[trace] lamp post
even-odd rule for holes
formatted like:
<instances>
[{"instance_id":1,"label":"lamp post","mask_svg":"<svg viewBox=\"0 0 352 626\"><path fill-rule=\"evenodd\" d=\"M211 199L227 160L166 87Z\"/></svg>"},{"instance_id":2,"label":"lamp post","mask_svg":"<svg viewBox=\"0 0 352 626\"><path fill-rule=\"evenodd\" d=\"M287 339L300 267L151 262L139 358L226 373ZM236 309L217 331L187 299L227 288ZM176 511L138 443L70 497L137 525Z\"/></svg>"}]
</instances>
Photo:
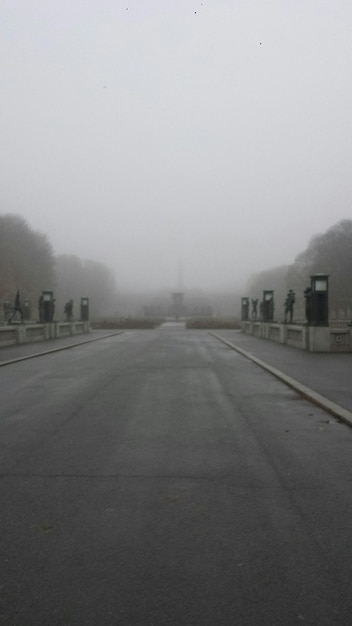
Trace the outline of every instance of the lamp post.
<instances>
[{"instance_id":1,"label":"lamp post","mask_svg":"<svg viewBox=\"0 0 352 626\"><path fill-rule=\"evenodd\" d=\"M85 297L81 297L80 308L80 317L81 321L88 321L89 319L89 298Z\"/></svg>"},{"instance_id":2,"label":"lamp post","mask_svg":"<svg viewBox=\"0 0 352 626\"><path fill-rule=\"evenodd\" d=\"M262 313L262 322L272 322L274 314L274 290L263 290Z\"/></svg>"},{"instance_id":3,"label":"lamp post","mask_svg":"<svg viewBox=\"0 0 352 626\"><path fill-rule=\"evenodd\" d=\"M55 309L55 302L54 295L53 291L42 291L42 295L39 302L40 321L45 323L49 323L53 321Z\"/></svg>"},{"instance_id":4,"label":"lamp post","mask_svg":"<svg viewBox=\"0 0 352 626\"><path fill-rule=\"evenodd\" d=\"M249 319L249 297L242 297L241 300L241 320L244 321L248 321Z\"/></svg>"},{"instance_id":5,"label":"lamp post","mask_svg":"<svg viewBox=\"0 0 352 626\"><path fill-rule=\"evenodd\" d=\"M311 275L311 319L310 323L313 325L328 326L329 321L328 300L328 284L329 274L321 273Z\"/></svg>"},{"instance_id":6,"label":"lamp post","mask_svg":"<svg viewBox=\"0 0 352 626\"><path fill-rule=\"evenodd\" d=\"M28 300L24 300L23 305L23 316L25 321L30 321L31 317L31 310L30 301Z\"/></svg>"}]
</instances>

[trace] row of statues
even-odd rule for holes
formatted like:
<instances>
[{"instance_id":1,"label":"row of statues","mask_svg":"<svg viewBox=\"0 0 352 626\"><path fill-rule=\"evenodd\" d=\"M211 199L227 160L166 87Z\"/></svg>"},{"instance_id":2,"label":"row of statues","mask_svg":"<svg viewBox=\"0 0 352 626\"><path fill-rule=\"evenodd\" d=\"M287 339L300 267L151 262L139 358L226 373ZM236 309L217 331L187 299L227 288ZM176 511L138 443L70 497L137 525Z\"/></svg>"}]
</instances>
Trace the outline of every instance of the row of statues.
<instances>
[{"instance_id":1,"label":"row of statues","mask_svg":"<svg viewBox=\"0 0 352 626\"><path fill-rule=\"evenodd\" d=\"M274 313L274 299L272 290L263 293L263 299L259 305L259 319L262 321L272 321ZM295 294L291 288L286 297L284 304L284 323L289 322L292 324L295 300ZM241 317L243 321L248 321L250 318L249 306L250 308L250 298L242 298L242 306ZM251 298L251 319L255 321L258 319L258 299Z\"/></svg>"},{"instance_id":2,"label":"row of statues","mask_svg":"<svg viewBox=\"0 0 352 626\"><path fill-rule=\"evenodd\" d=\"M328 279L328 274L316 274L311 277L312 284L304 290L305 310L305 315L306 323L316 325L327 325L329 321ZM259 305L259 320L265 322L270 322L274 321L274 290L267 290L263 292L263 298ZM242 299L241 321L257 320L258 316L258 299L251 299L251 319L250 316L250 298L246 297ZM290 288L283 304L284 308L284 323L292 323L293 319L294 307L296 300L295 292Z\"/></svg>"},{"instance_id":3,"label":"row of statues","mask_svg":"<svg viewBox=\"0 0 352 626\"><path fill-rule=\"evenodd\" d=\"M22 324L31 319L31 309L29 301L25 300L22 305L19 289L17 290L13 306L8 302L4 302L4 319L10 324L14 321L20 322ZM52 292L43 292L38 301L38 314L40 323L49 323L54 321L55 309L55 302ZM73 310L74 302L72 298L65 304L64 309L65 319L68 323L73 320ZM88 320L88 299L84 299L84 303L81 301L81 319Z\"/></svg>"}]
</instances>

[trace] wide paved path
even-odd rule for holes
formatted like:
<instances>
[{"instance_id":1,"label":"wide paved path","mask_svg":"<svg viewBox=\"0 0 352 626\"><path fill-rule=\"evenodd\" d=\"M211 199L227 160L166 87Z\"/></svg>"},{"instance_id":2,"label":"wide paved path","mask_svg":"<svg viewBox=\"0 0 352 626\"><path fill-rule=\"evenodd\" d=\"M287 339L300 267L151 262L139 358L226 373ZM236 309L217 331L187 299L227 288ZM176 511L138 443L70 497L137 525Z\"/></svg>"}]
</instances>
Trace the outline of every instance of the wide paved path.
<instances>
[{"instance_id":1,"label":"wide paved path","mask_svg":"<svg viewBox=\"0 0 352 626\"><path fill-rule=\"evenodd\" d=\"M245 334L237 330L219 330L216 334L248 353L283 372L347 410L352 412L352 353L312 353L263 339L259 339Z\"/></svg>"},{"instance_id":2,"label":"wide paved path","mask_svg":"<svg viewBox=\"0 0 352 626\"><path fill-rule=\"evenodd\" d=\"M352 612L351 580L352 576L352 430L299 397L291 389L204 331L189 331L173 326L153 331L131 331L79 347L0 368L0 557L0 626L287 626L301 624L325 626L350 625Z\"/></svg>"}]
</instances>

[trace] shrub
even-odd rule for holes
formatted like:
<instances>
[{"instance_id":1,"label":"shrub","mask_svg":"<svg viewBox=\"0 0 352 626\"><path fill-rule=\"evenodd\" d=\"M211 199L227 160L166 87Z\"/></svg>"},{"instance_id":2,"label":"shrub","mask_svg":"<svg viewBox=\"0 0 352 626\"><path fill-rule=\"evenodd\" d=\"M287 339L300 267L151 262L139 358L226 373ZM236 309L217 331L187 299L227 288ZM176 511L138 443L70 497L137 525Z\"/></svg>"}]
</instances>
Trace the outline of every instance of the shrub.
<instances>
[{"instance_id":1,"label":"shrub","mask_svg":"<svg viewBox=\"0 0 352 626\"><path fill-rule=\"evenodd\" d=\"M160 325L163 321L162 319L142 318L137 318L128 317L124 318L111 318L97 319L91 323L91 327L95 329L152 329Z\"/></svg>"},{"instance_id":2,"label":"shrub","mask_svg":"<svg viewBox=\"0 0 352 626\"><path fill-rule=\"evenodd\" d=\"M186 321L186 327L190 329L240 329L240 323L238 319L234 318L194 318Z\"/></svg>"}]
</instances>

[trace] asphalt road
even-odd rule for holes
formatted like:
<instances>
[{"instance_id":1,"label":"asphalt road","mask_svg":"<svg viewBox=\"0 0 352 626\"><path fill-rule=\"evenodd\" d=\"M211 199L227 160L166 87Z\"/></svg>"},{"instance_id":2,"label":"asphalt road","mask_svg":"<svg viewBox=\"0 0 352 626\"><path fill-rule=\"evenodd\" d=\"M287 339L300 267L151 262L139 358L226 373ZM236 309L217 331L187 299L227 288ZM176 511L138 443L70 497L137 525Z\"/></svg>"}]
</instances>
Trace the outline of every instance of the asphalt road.
<instances>
[{"instance_id":1,"label":"asphalt road","mask_svg":"<svg viewBox=\"0 0 352 626\"><path fill-rule=\"evenodd\" d=\"M352 576L352 430L304 400L272 376L204 331L188 331L173 326L155 331L134 331L0 368L0 484L1 510L0 533L0 626L286 626L305 623L314 626L350 625L352 612L351 580Z\"/></svg>"}]
</instances>

